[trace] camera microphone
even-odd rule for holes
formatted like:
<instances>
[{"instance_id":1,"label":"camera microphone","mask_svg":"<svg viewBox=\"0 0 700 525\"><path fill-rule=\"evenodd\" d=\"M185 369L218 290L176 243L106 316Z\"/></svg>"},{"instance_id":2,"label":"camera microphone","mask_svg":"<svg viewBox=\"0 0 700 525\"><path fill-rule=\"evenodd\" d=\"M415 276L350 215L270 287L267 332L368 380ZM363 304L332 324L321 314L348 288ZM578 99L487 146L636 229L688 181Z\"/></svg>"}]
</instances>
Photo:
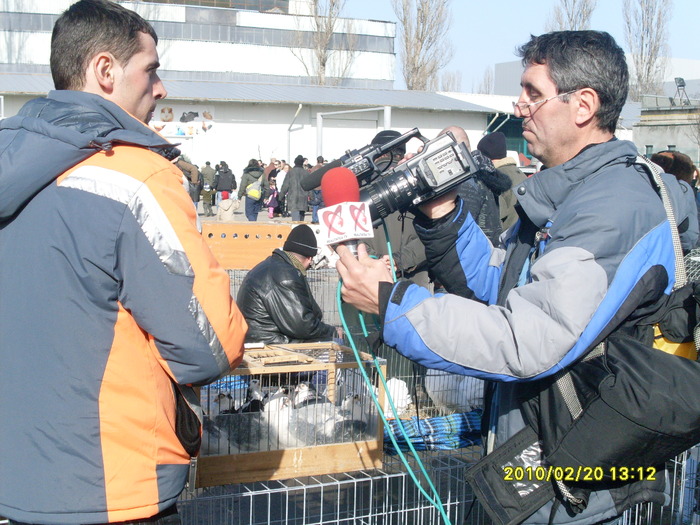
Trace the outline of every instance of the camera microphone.
<instances>
[{"instance_id":1,"label":"camera microphone","mask_svg":"<svg viewBox=\"0 0 700 525\"><path fill-rule=\"evenodd\" d=\"M347 246L355 257L357 257L357 239L373 237L374 233L369 215L368 204L360 202L360 190L356 175L350 169L342 167L334 167L325 174L321 181L321 190L324 202L325 208L319 211L319 222L321 227L327 234L328 244L343 244Z\"/></svg>"},{"instance_id":2,"label":"camera microphone","mask_svg":"<svg viewBox=\"0 0 700 525\"><path fill-rule=\"evenodd\" d=\"M304 191L309 191L314 189L321 185L324 175L333 169L340 167L343 164L339 158L328 163L314 171L303 176L300 182L301 186Z\"/></svg>"}]
</instances>

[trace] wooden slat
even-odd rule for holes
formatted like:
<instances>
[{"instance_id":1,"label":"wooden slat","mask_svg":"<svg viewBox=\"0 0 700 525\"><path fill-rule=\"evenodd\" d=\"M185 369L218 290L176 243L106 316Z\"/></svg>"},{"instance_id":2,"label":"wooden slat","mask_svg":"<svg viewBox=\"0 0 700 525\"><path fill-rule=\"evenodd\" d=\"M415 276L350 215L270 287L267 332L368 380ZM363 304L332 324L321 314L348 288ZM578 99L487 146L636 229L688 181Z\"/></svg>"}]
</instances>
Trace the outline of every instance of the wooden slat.
<instances>
[{"instance_id":1,"label":"wooden slat","mask_svg":"<svg viewBox=\"0 0 700 525\"><path fill-rule=\"evenodd\" d=\"M361 441L357 442L273 451L224 456L209 456L199 458L198 464L197 487L203 487L234 483L245 483L265 480L288 479L297 477L347 472L381 467L381 441Z\"/></svg>"}]
</instances>

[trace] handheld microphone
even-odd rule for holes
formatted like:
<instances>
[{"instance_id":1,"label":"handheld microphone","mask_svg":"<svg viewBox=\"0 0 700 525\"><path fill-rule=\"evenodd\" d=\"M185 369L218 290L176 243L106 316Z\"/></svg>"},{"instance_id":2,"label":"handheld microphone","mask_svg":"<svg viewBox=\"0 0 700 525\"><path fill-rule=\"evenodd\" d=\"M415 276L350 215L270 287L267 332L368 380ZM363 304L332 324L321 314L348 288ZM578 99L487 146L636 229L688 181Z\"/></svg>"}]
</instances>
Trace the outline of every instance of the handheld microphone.
<instances>
[{"instance_id":1,"label":"handheld microphone","mask_svg":"<svg viewBox=\"0 0 700 525\"><path fill-rule=\"evenodd\" d=\"M301 186L304 191L309 191L314 189L321 185L324 175L334 168L340 167L342 163L340 159L336 159L319 168L313 172L303 176L300 182Z\"/></svg>"},{"instance_id":2,"label":"handheld microphone","mask_svg":"<svg viewBox=\"0 0 700 525\"><path fill-rule=\"evenodd\" d=\"M321 180L321 190L325 207L319 211L319 222L322 232L326 234L327 244L345 244L357 258L357 240L363 238L372 238L374 234L367 202L360 202L360 192L356 174L347 168L341 167L336 167L329 170Z\"/></svg>"}]
</instances>

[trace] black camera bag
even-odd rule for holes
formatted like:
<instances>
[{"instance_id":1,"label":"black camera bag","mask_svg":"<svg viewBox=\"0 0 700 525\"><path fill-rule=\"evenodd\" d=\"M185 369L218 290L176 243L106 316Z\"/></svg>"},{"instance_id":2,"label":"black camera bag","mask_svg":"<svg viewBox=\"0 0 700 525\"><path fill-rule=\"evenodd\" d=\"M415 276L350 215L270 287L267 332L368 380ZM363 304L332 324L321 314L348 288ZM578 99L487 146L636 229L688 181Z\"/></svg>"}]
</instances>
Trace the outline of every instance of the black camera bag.
<instances>
[{"instance_id":1,"label":"black camera bag","mask_svg":"<svg viewBox=\"0 0 700 525\"><path fill-rule=\"evenodd\" d=\"M697 389L700 384L700 363L660 351L623 332L615 332L583 360L554 378L538 394L535 401L524 404L524 414L540 438L543 448L545 463L552 466L588 469L597 466L606 481L617 481L614 468L663 467L665 462L700 442L700 404L697 400Z\"/></svg>"}]
</instances>

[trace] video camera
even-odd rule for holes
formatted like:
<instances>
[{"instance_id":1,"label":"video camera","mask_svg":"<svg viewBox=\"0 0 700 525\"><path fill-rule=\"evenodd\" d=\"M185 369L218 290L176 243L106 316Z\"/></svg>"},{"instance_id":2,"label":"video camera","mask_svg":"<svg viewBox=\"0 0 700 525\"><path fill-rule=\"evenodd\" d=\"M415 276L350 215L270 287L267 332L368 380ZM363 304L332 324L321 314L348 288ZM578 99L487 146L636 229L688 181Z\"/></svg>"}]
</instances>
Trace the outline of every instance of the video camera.
<instances>
[{"instance_id":1,"label":"video camera","mask_svg":"<svg viewBox=\"0 0 700 525\"><path fill-rule=\"evenodd\" d=\"M360 200L369 203L371 216L375 226L384 218L397 210L402 212L446 193L481 169L490 173L494 170L493 165L477 151L470 155L464 143L456 141L453 135L449 132L432 140L428 140L420 134L419 129L415 128L384 144L370 144L359 150L349 151L340 160L343 166L355 173L360 187ZM383 173L377 164L377 160L414 138L419 138L424 144L422 151L409 159Z\"/></svg>"}]
</instances>

